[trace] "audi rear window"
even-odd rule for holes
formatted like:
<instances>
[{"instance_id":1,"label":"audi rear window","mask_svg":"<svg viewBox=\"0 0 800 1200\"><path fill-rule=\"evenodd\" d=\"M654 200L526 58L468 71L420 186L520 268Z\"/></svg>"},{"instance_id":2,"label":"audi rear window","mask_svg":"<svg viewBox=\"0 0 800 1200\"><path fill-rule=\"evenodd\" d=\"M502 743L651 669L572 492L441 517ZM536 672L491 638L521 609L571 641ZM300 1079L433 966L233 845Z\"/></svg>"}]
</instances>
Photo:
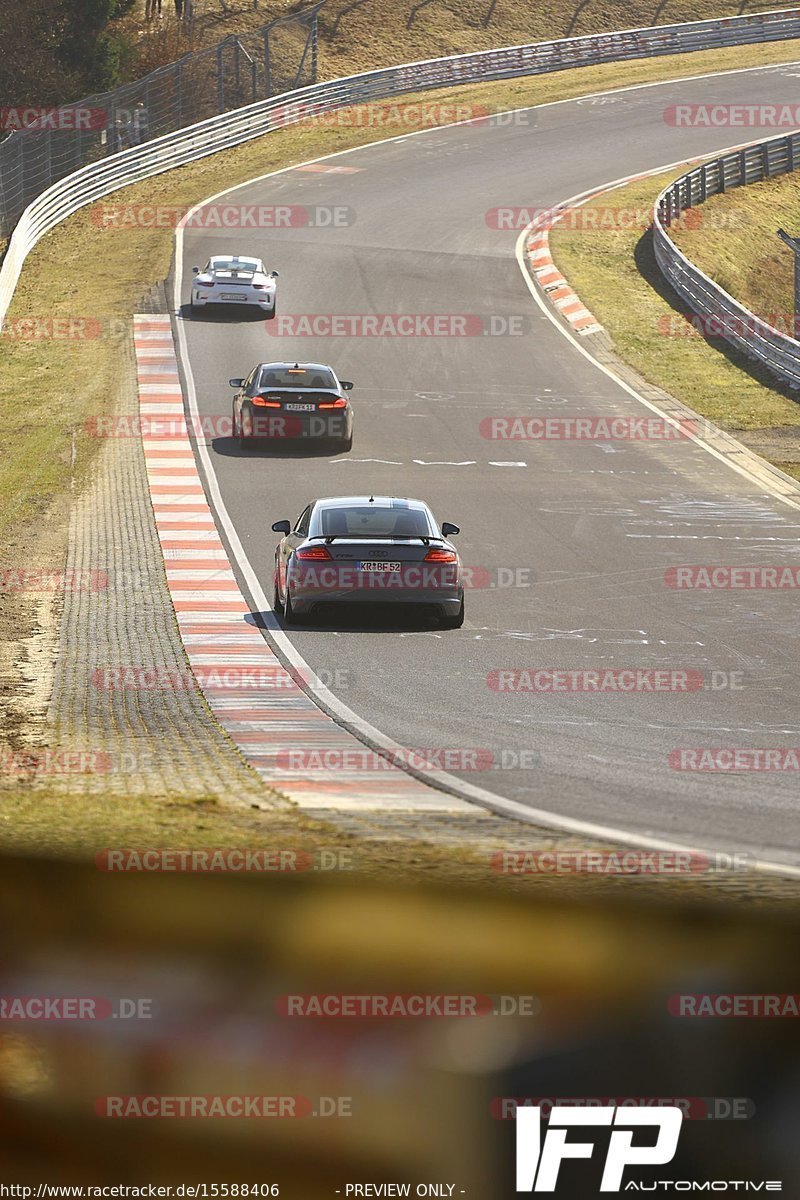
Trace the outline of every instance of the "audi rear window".
<instances>
[{"instance_id":1,"label":"audi rear window","mask_svg":"<svg viewBox=\"0 0 800 1200\"><path fill-rule=\"evenodd\" d=\"M312 524L312 535L334 536L338 535L376 537L430 537L435 535L424 510L414 509L366 506L348 509L329 507L316 510Z\"/></svg>"}]
</instances>

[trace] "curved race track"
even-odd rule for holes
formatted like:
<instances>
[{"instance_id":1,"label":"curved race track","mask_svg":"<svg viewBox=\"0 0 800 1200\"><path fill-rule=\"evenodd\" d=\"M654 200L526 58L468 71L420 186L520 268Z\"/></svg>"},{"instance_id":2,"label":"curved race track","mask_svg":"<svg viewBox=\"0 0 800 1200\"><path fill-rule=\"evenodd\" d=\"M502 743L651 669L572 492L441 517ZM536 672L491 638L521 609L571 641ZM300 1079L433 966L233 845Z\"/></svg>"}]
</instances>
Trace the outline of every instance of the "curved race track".
<instances>
[{"instance_id":1,"label":"curved race track","mask_svg":"<svg viewBox=\"0 0 800 1200\"><path fill-rule=\"evenodd\" d=\"M431 623L333 615L289 634L297 650L350 708L405 746L486 748L508 764L522 748L538 752L537 767L464 774L464 778L505 797L561 815L710 848L748 850L780 862L799 862L798 773L695 774L671 770L667 755L677 747L800 747L800 698L797 685L797 598L792 592L678 592L664 586L665 569L683 563L798 565L800 514L692 442L490 441L478 429L483 418L500 415L644 415L641 404L574 350L532 300L514 255L517 233L489 228L484 214L500 205L544 208L605 182L760 136L757 129L679 129L664 121L664 110L675 103L795 101L798 68L783 66L619 92L530 110L515 122L449 127L366 147L324 161L325 170L294 169L251 183L224 198L237 204L349 206L357 218L349 226L217 233L185 230L179 276L186 302L191 265L225 249L256 253L281 272L279 303L282 314L475 314L522 320L525 334L463 337L301 337L265 332L264 324L222 316L180 321L183 370L192 374L202 416L226 416L230 410L228 379L271 357L330 361L342 377L355 380L356 438L351 454L240 453L226 437L206 438L225 506L264 591L271 596L272 520L295 516L313 496L371 492L426 498L438 516L461 524L461 556L486 586L469 591L464 629L441 634ZM502 695L486 685L492 670L537 668L593 669L638 667L737 672L738 689L652 696Z\"/></svg>"}]
</instances>

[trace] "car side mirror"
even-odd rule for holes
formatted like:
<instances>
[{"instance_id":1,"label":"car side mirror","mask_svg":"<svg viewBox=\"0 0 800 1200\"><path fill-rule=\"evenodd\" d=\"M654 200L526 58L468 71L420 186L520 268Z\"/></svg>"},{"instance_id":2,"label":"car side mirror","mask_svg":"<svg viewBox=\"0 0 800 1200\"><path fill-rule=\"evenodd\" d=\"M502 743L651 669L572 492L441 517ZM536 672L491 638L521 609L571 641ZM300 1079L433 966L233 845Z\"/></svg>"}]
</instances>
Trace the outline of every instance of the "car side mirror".
<instances>
[{"instance_id":1,"label":"car side mirror","mask_svg":"<svg viewBox=\"0 0 800 1200\"><path fill-rule=\"evenodd\" d=\"M340 381L341 386L343 390L349 391L353 389L355 385L352 381Z\"/></svg>"},{"instance_id":2,"label":"car side mirror","mask_svg":"<svg viewBox=\"0 0 800 1200\"><path fill-rule=\"evenodd\" d=\"M200 273L200 269L199 266L193 266L192 269L192 275L196 275Z\"/></svg>"},{"instance_id":3,"label":"car side mirror","mask_svg":"<svg viewBox=\"0 0 800 1200\"><path fill-rule=\"evenodd\" d=\"M287 534L290 532L291 526L289 520L282 520L272 523L272 530L278 533Z\"/></svg>"},{"instance_id":4,"label":"car side mirror","mask_svg":"<svg viewBox=\"0 0 800 1200\"><path fill-rule=\"evenodd\" d=\"M279 271L275 270L274 270L270 272L270 274L272 278L279 278Z\"/></svg>"},{"instance_id":5,"label":"car side mirror","mask_svg":"<svg viewBox=\"0 0 800 1200\"><path fill-rule=\"evenodd\" d=\"M442 532L445 537L456 535L460 533L460 527L450 522L443 522L442 527Z\"/></svg>"},{"instance_id":6,"label":"car side mirror","mask_svg":"<svg viewBox=\"0 0 800 1200\"><path fill-rule=\"evenodd\" d=\"M233 388L239 388L243 386L244 380L241 378L230 378L229 381L229 386Z\"/></svg>"}]
</instances>

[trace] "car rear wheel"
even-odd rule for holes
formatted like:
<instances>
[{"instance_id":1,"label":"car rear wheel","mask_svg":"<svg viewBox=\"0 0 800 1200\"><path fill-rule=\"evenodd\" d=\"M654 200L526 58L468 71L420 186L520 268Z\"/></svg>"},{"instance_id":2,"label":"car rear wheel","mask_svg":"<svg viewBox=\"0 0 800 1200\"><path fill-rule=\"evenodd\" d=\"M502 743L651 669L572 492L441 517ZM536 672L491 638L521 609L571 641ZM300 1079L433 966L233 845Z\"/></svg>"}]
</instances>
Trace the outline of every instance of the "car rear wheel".
<instances>
[{"instance_id":1,"label":"car rear wheel","mask_svg":"<svg viewBox=\"0 0 800 1200\"><path fill-rule=\"evenodd\" d=\"M296 617L291 601L291 597L287 587L283 611L284 620L287 625L291 625L295 623Z\"/></svg>"},{"instance_id":2,"label":"car rear wheel","mask_svg":"<svg viewBox=\"0 0 800 1200\"><path fill-rule=\"evenodd\" d=\"M245 420L241 412L237 421L234 416L234 436L238 437L240 450L249 450L252 444L252 425L248 422L248 429L245 428Z\"/></svg>"},{"instance_id":3,"label":"car rear wheel","mask_svg":"<svg viewBox=\"0 0 800 1200\"><path fill-rule=\"evenodd\" d=\"M273 599L273 610L277 613L282 614L284 611L284 605L280 598L277 571L274 578Z\"/></svg>"},{"instance_id":4,"label":"car rear wheel","mask_svg":"<svg viewBox=\"0 0 800 1200\"><path fill-rule=\"evenodd\" d=\"M455 615L445 611L440 620L440 627L444 629L455 629L463 626L465 615L465 608L464 597L462 596L459 610Z\"/></svg>"}]
</instances>

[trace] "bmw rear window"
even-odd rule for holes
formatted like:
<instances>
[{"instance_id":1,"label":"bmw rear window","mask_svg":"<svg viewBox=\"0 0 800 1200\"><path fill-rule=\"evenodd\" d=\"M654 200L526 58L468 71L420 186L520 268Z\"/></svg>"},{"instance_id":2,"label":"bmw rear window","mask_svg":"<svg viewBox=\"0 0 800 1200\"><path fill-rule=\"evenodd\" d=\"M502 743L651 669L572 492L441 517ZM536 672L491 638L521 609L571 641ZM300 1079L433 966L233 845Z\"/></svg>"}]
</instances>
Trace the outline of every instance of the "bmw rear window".
<instances>
[{"instance_id":1,"label":"bmw rear window","mask_svg":"<svg viewBox=\"0 0 800 1200\"><path fill-rule=\"evenodd\" d=\"M337 386L332 372L325 368L301 368L266 368L262 369L258 385L260 389L282 387L304 389L332 389L336 390Z\"/></svg>"}]
</instances>

